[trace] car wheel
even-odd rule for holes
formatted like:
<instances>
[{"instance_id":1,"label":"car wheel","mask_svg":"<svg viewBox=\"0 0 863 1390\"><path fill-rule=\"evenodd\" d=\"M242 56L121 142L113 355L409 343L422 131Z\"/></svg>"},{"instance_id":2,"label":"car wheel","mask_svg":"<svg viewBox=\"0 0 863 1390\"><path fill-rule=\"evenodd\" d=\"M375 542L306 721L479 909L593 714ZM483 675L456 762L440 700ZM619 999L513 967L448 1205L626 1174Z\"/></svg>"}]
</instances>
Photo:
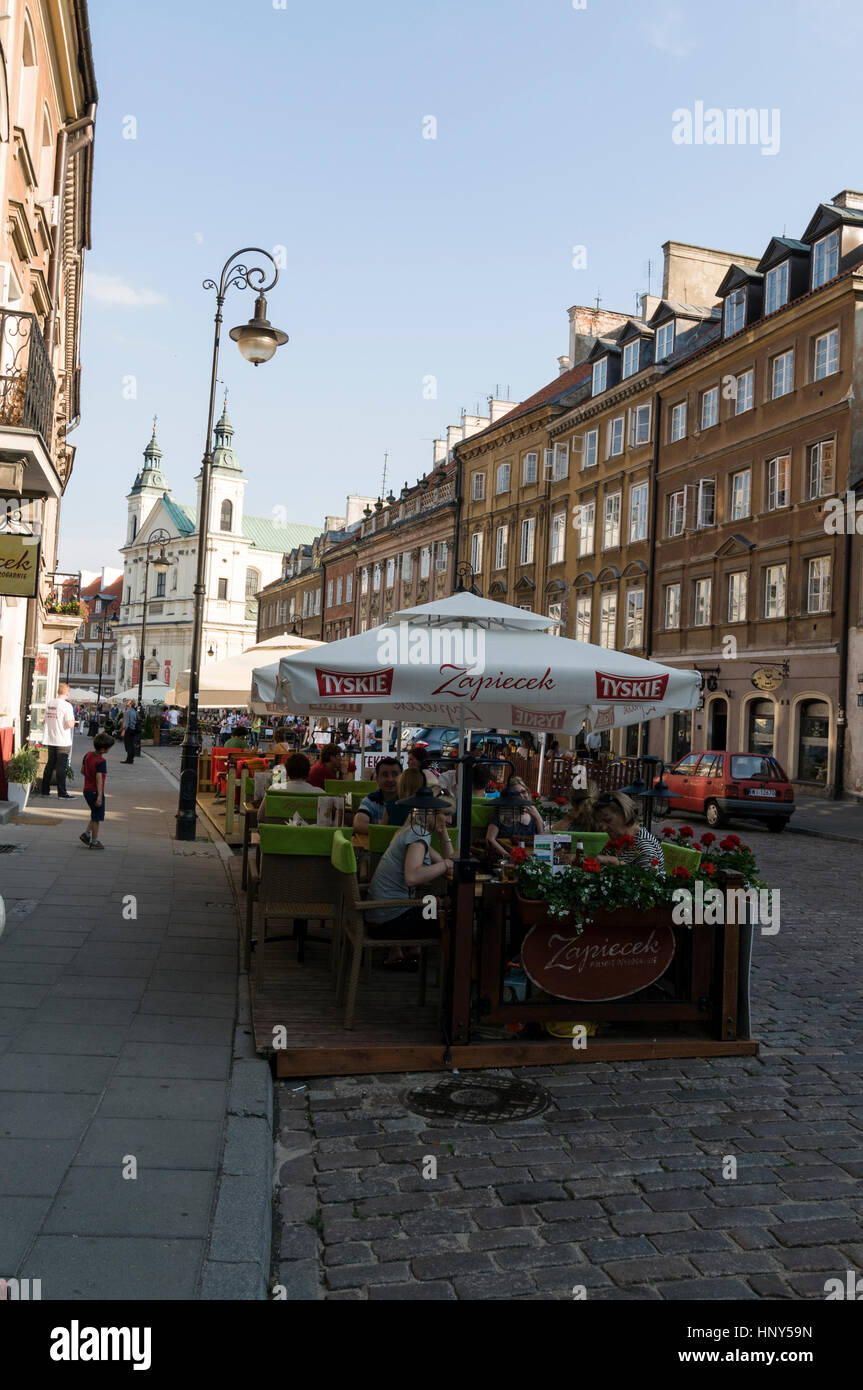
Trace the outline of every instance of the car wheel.
<instances>
[{"instance_id":1,"label":"car wheel","mask_svg":"<svg viewBox=\"0 0 863 1390\"><path fill-rule=\"evenodd\" d=\"M720 809L715 800L709 800L705 805L704 812L708 825L712 828L722 828L728 824L727 819Z\"/></svg>"},{"instance_id":2,"label":"car wheel","mask_svg":"<svg viewBox=\"0 0 863 1390\"><path fill-rule=\"evenodd\" d=\"M766 822L767 828L770 832L777 833L781 833L785 828L787 822L784 817L775 817Z\"/></svg>"}]
</instances>

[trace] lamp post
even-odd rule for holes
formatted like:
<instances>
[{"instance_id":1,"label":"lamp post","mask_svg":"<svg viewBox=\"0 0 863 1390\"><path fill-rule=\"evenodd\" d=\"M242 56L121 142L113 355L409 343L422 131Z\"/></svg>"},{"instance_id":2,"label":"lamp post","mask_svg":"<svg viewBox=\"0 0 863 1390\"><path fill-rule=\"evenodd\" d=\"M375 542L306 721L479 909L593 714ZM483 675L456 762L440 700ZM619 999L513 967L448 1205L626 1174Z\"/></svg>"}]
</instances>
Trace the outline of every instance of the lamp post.
<instances>
[{"instance_id":1,"label":"lamp post","mask_svg":"<svg viewBox=\"0 0 863 1390\"><path fill-rule=\"evenodd\" d=\"M224 265L218 284L212 279L204 280L204 289L216 291L216 310L207 424L201 474L201 498L198 522L196 579L193 592L193 626L189 681L188 716L182 750L179 799L176 821L176 838L182 841L193 841L196 834L196 801L199 757L201 746L198 718L199 683L204 614L206 547L208 533L213 430L223 307L228 288L251 289L257 293L253 318L246 324L231 330L230 335L245 358L256 366L272 357L278 347L288 341L287 335L270 324L266 316L266 294L278 281L278 268L272 254L260 248L243 248L232 255ZM240 259L250 253L265 258L272 267L272 279L267 279L268 271L259 266L250 266Z\"/></svg>"},{"instance_id":2,"label":"lamp post","mask_svg":"<svg viewBox=\"0 0 863 1390\"><path fill-rule=\"evenodd\" d=\"M454 591L455 594L466 592L475 592L474 582L477 576L470 562L464 561L459 564L456 570L456 576L457 582Z\"/></svg>"},{"instance_id":3,"label":"lamp post","mask_svg":"<svg viewBox=\"0 0 863 1390\"><path fill-rule=\"evenodd\" d=\"M143 588L143 603L138 690L138 710L142 708L144 673L146 624L148 597L148 572L151 561L150 556L151 547L156 544L160 544L160 552L152 561L156 573L165 574L171 566L164 549L164 542L171 539L169 532L161 527L153 532L146 542L146 555Z\"/></svg>"},{"instance_id":4,"label":"lamp post","mask_svg":"<svg viewBox=\"0 0 863 1390\"><path fill-rule=\"evenodd\" d=\"M110 637L112 634L111 629L107 621L97 626L97 631L101 636L99 667L99 677L97 693L97 710L101 699L103 675L104 646L106 637Z\"/></svg>"}]
</instances>

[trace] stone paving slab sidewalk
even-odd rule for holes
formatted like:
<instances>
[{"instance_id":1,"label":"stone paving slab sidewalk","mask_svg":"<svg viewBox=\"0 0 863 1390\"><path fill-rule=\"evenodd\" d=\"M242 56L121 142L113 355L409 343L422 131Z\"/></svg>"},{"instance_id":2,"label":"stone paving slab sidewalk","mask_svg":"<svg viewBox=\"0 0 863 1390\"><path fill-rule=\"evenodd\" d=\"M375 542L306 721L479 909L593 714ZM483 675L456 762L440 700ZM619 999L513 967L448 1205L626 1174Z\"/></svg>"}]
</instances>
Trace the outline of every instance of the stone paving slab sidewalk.
<instances>
[{"instance_id":1,"label":"stone paving slab sidewalk","mask_svg":"<svg viewBox=\"0 0 863 1390\"><path fill-rule=\"evenodd\" d=\"M293 1298L308 1300L561 1300L584 1296L589 1300L823 1300L825 1280L863 1269L863 1066L860 988L863 947L855 906L863 894L863 859L855 847L756 832L751 837L766 881L782 886L780 933L756 938L753 973L753 1032L763 1045L759 1057L545 1067L509 1073L545 1085L554 1102L543 1115L522 1123L436 1125L410 1112L404 1098L409 1089L434 1085L434 1074L279 1081L276 1087L277 1240L272 1278Z\"/></svg>"},{"instance_id":2,"label":"stone paving slab sidewalk","mask_svg":"<svg viewBox=\"0 0 863 1390\"><path fill-rule=\"evenodd\" d=\"M33 797L29 810L58 824L5 824L0 839L16 849L0 856L0 890L6 902L7 927L0 941L0 1276L42 1279L42 1299L130 1299L257 1298L265 1296L270 1236L269 1183L261 1184L258 1170L270 1157L271 1087L269 1069L252 1051L247 1005L238 1012L238 944L236 904L219 845L206 840L184 845L173 840L177 786L149 756L126 767L117 748L110 752L104 853L91 852L78 840L89 816L81 795L69 802Z\"/></svg>"}]
</instances>

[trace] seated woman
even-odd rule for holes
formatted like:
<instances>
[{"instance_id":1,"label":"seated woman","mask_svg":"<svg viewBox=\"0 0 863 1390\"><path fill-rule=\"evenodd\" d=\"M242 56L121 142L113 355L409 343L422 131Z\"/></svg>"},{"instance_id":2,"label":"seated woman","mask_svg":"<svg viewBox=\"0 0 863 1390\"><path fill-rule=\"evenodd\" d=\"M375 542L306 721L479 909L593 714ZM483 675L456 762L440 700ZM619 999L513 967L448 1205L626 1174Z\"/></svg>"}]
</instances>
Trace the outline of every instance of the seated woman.
<instances>
[{"instance_id":1,"label":"seated woman","mask_svg":"<svg viewBox=\"0 0 863 1390\"><path fill-rule=\"evenodd\" d=\"M404 826L410 816L412 807L407 802L425 785L422 771L416 768L410 767L399 775L397 786L397 801L384 810L382 823L394 826Z\"/></svg>"},{"instance_id":2,"label":"seated woman","mask_svg":"<svg viewBox=\"0 0 863 1390\"><path fill-rule=\"evenodd\" d=\"M508 857L512 843L523 841L532 843L534 835L544 831L543 822L539 812L532 802L528 787L520 777L511 777L507 790L516 793L524 803L524 807L514 828L507 824L506 838L500 839L501 821L501 812L497 808L486 832L486 844L490 854L500 858Z\"/></svg>"},{"instance_id":3,"label":"seated woman","mask_svg":"<svg viewBox=\"0 0 863 1390\"><path fill-rule=\"evenodd\" d=\"M596 800L595 821L596 829L606 832L613 841L627 835L633 838L633 845L614 854L600 854L596 856L600 864L607 865L635 864L645 868L652 868L660 873L664 872L661 843L638 823L638 808L634 800L624 793L619 791L601 795Z\"/></svg>"},{"instance_id":4,"label":"seated woman","mask_svg":"<svg viewBox=\"0 0 863 1390\"><path fill-rule=\"evenodd\" d=\"M413 898L416 890L440 878L452 864L452 850L446 828L451 817L449 803L441 798L429 797L425 808L410 807L408 819L392 840L375 870L369 890L369 899ZM369 937L384 941L388 938L426 937L433 933L428 920L423 915L423 906L420 902L413 906L379 909L367 918ZM392 947L384 965L390 969L416 969L418 965L418 949L405 956L400 947ZM437 829L444 852L443 856L431 848L431 833Z\"/></svg>"},{"instance_id":5,"label":"seated woman","mask_svg":"<svg viewBox=\"0 0 863 1390\"><path fill-rule=\"evenodd\" d=\"M408 752L408 769L416 770L422 773L424 785L430 786L436 789L440 786L439 780L430 767L430 759L426 749L414 746ZM415 794L411 791L410 795Z\"/></svg>"},{"instance_id":6,"label":"seated woman","mask_svg":"<svg viewBox=\"0 0 863 1390\"><path fill-rule=\"evenodd\" d=\"M554 832L578 831L596 831L595 816L597 793L595 788L583 789L570 788L568 795L568 805L562 817L551 826Z\"/></svg>"}]
</instances>

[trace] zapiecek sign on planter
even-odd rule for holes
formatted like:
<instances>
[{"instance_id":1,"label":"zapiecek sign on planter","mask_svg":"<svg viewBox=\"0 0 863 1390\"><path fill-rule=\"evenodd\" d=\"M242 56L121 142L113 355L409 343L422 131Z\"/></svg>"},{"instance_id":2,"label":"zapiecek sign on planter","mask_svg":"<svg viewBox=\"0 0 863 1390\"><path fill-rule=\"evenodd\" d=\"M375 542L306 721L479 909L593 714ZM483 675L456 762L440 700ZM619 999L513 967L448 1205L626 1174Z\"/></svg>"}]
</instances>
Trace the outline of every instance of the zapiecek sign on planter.
<instances>
[{"instance_id":1,"label":"zapiecek sign on planter","mask_svg":"<svg viewBox=\"0 0 863 1390\"><path fill-rule=\"evenodd\" d=\"M529 978L542 990L556 997L585 1002L601 1002L624 998L649 986L663 975L673 959L675 946L672 928L667 925L587 925L579 936L571 926L542 923L531 928L522 945L522 965Z\"/></svg>"}]
</instances>

